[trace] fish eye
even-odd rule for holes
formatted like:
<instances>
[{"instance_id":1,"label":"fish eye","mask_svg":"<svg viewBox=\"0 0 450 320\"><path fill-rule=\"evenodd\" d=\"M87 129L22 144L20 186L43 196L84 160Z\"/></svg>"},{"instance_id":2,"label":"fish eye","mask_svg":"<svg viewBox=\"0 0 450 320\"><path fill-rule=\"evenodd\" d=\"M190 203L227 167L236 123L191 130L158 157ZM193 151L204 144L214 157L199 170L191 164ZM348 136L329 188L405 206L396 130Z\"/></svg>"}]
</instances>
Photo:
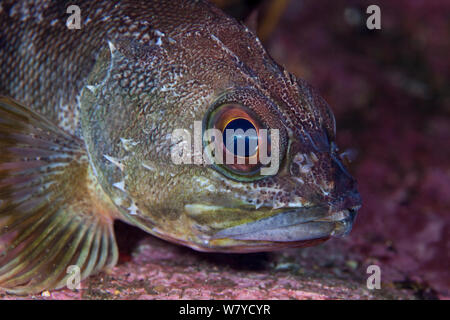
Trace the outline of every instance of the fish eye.
<instances>
[{"instance_id":1,"label":"fish eye","mask_svg":"<svg viewBox=\"0 0 450 320\"><path fill-rule=\"evenodd\" d=\"M235 156L240 157L248 157L255 156L258 150L258 135L255 127L251 121L247 119L243 118L237 118L229 121L226 125L224 129L223 139L223 143L228 151L232 152Z\"/></svg>"},{"instance_id":2,"label":"fish eye","mask_svg":"<svg viewBox=\"0 0 450 320\"><path fill-rule=\"evenodd\" d=\"M213 166L227 176L239 180L245 180L250 181L262 178L259 173L262 166L259 160L260 156L259 154L261 145L266 144L268 154L270 151L270 138L263 139L259 132L265 128L257 116L248 108L240 104L233 103L222 105L212 111L209 116L206 123L206 129L217 129L221 134L221 139L214 140L217 148L221 149L221 153L220 164L215 160ZM205 144L209 144L212 141L206 141Z\"/></svg>"}]
</instances>

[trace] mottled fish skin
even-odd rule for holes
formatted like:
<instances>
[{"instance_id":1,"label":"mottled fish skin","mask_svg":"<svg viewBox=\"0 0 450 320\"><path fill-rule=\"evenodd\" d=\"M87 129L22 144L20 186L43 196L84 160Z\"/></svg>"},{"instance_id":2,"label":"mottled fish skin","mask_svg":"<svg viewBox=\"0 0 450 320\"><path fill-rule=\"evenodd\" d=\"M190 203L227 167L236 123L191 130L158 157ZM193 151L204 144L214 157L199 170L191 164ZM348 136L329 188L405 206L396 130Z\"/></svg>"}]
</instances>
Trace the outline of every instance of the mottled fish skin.
<instances>
[{"instance_id":1,"label":"mottled fish skin","mask_svg":"<svg viewBox=\"0 0 450 320\"><path fill-rule=\"evenodd\" d=\"M66 9L72 1L27 1L0 1L0 65L0 94L14 98L85 142L92 173L106 195L116 206L120 213L114 215L155 235L199 250L244 252L276 249L282 247L311 245L325 240L333 235L348 232L361 202L354 180L340 162L335 144L335 124L333 115L327 104L308 84L289 73L269 56L256 36L249 29L206 1L77 1L81 15L81 29L68 30ZM252 181L242 181L228 177L210 165L175 165L171 160L171 134L175 129L184 128L192 133L195 121L203 121L217 106L234 102L254 113L265 127L280 130L280 168L277 174Z\"/></svg>"}]
</instances>

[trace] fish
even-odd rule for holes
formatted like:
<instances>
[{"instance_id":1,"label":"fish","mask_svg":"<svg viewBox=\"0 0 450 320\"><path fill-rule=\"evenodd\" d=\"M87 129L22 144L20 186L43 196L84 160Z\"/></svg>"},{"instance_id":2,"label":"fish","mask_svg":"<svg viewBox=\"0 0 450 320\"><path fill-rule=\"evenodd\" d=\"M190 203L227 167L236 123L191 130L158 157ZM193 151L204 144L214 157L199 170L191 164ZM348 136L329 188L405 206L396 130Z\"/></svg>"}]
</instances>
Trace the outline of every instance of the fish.
<instances>
[{"instance_id":1,"label":"fish","mask_svg":"<svg viewBox=\"0 0 450 320\"><path fill-rule=\"evenodd\" d=\"M25 0L0 2L0 147L0 288L14 294L36 293L67 286L73 265L78 268L81 281L98 272L111 270L119 260L113 221L121 220L159 238L200 251L246 253L315 245L349 233L362 202L354 179L340 159L336 139L336 123L331 107L310 84L290 73L271 57L253 31L206 0L98 1L76 1Z\"/></svg>"}]
</instances>

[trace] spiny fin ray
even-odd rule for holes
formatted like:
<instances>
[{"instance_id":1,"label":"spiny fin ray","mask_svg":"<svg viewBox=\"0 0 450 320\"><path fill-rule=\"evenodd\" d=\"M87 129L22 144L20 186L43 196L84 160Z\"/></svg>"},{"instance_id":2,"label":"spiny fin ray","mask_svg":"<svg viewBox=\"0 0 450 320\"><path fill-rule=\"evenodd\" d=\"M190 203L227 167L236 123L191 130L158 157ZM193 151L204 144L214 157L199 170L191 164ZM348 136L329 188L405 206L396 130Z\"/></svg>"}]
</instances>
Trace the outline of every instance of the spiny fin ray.
<instances>
[{"instance_id":1,"label":"spiny fin ray","mask_svg":"<svg viewBox=\"0 0 450 320\"><path fill-rule=\"evenodd\" d=\"M8 98L0 96L0 210L0 288L15 294L37 293L45 290L64 287L69 276L66 269L71 265L79 266L81 279L105 269L111 268L116 264L118 256L113 229L113 221L118 213L109 199L102 191L91 171L88 159L82 143L79 139L63 131L46 119L33 111Z\"/></svg>"}]
</instances>

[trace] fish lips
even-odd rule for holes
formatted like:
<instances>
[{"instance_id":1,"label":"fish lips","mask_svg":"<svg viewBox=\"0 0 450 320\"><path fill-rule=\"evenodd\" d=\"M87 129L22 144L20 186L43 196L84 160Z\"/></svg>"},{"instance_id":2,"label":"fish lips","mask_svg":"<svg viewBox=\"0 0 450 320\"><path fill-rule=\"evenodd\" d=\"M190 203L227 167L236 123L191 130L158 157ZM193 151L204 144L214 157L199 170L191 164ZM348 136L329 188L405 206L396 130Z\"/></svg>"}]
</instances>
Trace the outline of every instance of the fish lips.
<instances>
[{"instance_id":1,"label":"fish lips","mask_svg":"<svg viewBox=\"0 0 450 320\"><path fill-rule=\"evenodd\" d=\"M295 208L260 220L239 225L221 230L216 233L212 236L212 240L219 239L229 239L241 241L258 241L284 243L305 241L325 238L329 238L330 236L339 237L345 236L350 232L360 206L359 205L348 209L341 210L330 214L327 208L322 207L302 208Z\"/></svg>"}]
</instances>

